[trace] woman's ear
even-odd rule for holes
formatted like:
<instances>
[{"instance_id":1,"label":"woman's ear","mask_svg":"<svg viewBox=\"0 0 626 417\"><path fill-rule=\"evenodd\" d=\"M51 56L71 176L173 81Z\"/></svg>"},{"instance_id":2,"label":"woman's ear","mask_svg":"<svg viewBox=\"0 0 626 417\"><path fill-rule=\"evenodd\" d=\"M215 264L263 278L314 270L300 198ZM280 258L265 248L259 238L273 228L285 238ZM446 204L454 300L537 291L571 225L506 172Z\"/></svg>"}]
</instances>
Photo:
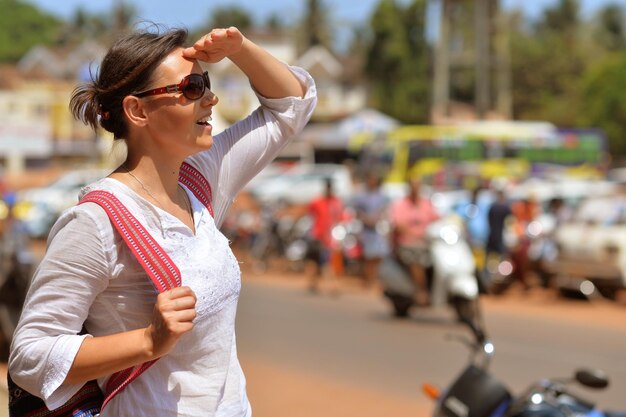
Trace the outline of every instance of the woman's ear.
<instances>
[{"instance_id":1,"label":"woman's ear","mask_svg":"<svg viewBox=\"0 0 626 417\"><path fill-rule=\"evenodd\" d=\"M146 125L148 120L145 110L144 102L138 98L130 95L125 97L122 103L123 109L129 123L134 125L138 127L142 127Z\"/></svg>"}]
</instances>

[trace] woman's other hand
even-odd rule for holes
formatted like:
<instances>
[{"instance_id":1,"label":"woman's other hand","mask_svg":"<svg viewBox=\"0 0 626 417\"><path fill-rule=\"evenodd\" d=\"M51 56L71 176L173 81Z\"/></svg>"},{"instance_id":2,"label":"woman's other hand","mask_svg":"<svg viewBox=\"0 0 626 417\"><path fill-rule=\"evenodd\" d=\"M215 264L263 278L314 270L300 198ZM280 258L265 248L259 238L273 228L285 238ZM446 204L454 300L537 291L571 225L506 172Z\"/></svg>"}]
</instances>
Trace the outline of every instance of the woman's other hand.
<instances>
[{"instance_id":1,"label":"woman's other hand","mask_svg":"<svg viewBox=\"0 0 626 417\"><path fill-rule=\"evenodd\" d=\"M240 31L235 27L230 27L226 29L214 29L194 43L193 46L183 49L183 56L190 59L196 59L210 63L215 63L240 51L243 45L244 37Z\"/></svg>"},{"instance_id":2,"label":"woman's other hand","mask_svg":"<svg viewBox=\"0 0 626 417\"><path fill-rule=\"evenodd\" d=\"M152 322L148 328L146 333L151 353L154 358L163 356L172 350L182 335L192 330L193 326L193 321L196 316L195 303L196 305L196 297L193 291L189 287L183 286L159 294L154 309Z\"/></svg>"}]
</instances>

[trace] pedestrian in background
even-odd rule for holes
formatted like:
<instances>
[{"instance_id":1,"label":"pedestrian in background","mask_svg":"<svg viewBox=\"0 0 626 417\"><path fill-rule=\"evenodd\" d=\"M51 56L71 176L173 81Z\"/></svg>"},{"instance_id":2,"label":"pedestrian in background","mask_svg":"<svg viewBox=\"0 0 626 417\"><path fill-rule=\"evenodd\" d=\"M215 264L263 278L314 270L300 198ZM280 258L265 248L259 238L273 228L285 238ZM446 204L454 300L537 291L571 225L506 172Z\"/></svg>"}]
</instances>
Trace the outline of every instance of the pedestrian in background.
<instances>
[{"instance_id":1,"label":"pedestrian in background","mask_svg":"<svg viewBox=\"0 0 626 417\"><path fill-rule=\"evenodd\" d=\"M112 193L150 234L180 270L182 285L159 294L100 206L90 202L65 210L50 233L46 254L34 276L13 343L9 366L12 379L21 387L43 399L50 410L61 406L88 381L95 379L104 391L113 373L160 359L108 402L100 417L251 416L251 410L246 394L245 379L236 355L235 318L241 282L239 265L219 228L233 199L249 180L264 168L308 121L317 102L314 81L304 70L284 64L245 37L237 28L214 29L187 48L186 29L135 31L120 38L106 54L94 79L76 88L70 103L74 116L95 128L105 128L118 140L124 139L128 149L126 161L107 177L86 187L80 195L96 190ZM249 116L214 137L210 117L219 100L211 90L210 76L200 63L217 63L227 57L247 76L261 106ZM182 165L189 166L209 183L208 201L200 201L195 193L180 182ZM84 325L89 334L77 335Z\"/></svg>"},{"instance_id":2,"label":"pedestrian in background","mask_svg":"<svg viewBox=\"0 0 626 417\"><path fill-rule=\"evenodd\" d=\"M424 306L429 304L429 294L426 271L431 262L426 232L428 225L440 218L430 199L421 195L421 179L413 178L407 181L408 191L406 196L393 202L390 211L392 246L395 254L402 264L408 267L416 288L416 300L418 304Z\"/></svg>"},{"instance_id":3,"label":"pedestrian in background","mask_svg":"<svg viewBox=\"0 0 626 417\"><path fill-rule=\"evenodd\" d=\"M469 245L470 245L476 261L477 270L482 271L485 265L485 250L489 233L489 227L488 214L491 204L490 198L486 196L482 187L476 187L472 189L469 201L463 202L455 207L455 212L460 216L464 223Z\"/></svg>"},{"instance_id":4,"label":"pedestrian in background","mask_svg":"<svg viewBox=\"0 0 626 417\"><path fill-rule=\"evenodd\" d=\"M388 239L388 226L387 222L388 216L387 210L390 202L388 197L382 192L381 187L382 181L381 177L374 173L367 174L364 189L357 193L352 202L352 205L355 210L357 218L361 221L363 227L359 235L359 240L362 247L364 286L369 287L375 285L378 279L378 270L380 263L384 257L388 255L390 250Z\"/></svg>"},{"instance_id":5,"label":"pedestrian in background","mask_svg":"<svg viewBox=\"0 0 626 417\"><path fill-rule=\"evenodd\" d=\"M337 281L341 271L336 269L329 271L327 267L332 255L338 250L333 243L332 231L335 226L341 222L344 208L341 199L334 194L333 183L331 177L324 180L324 194L309 203L308 212L313 222L311 232L310 240L309 257L313 264L313 270L310 276L309 287L310 292L318 292L320 281L324 275L329 274Z\"/></svg>"},{"instance_id":6,"label":"pedestrian in background","mask_svg":"<svg viewBox=\"0 0 626 417\"><path fill-rule=\"evenodd\" d=\"M489 208L487 217L489 228L485 250L486 267L488 267L491 258L494 257L499 260L510 253L505 243L505 227L512 214L511 208L506 196L504 190L499 189L495 191L496 196L494 201Z\"/></svg>"},{"instance_id":7,"label":"pedestrian in background","mask_svg":"<svg viewBox=\"0 0 626 417\"><path fill-rule=\"evenodd\" d=\"M521 285L523 290L529 290L531 286L529 280L528 271L529 273L529 258L528 253L531 242L528 232L528 226L537 216L540 212L540 205L534 196L530 196L511 203L511 209L513 221L513 231L515 235L515 243L510 250L514 268L513 271L514 277Z\"/></svg>"}]
</instances>

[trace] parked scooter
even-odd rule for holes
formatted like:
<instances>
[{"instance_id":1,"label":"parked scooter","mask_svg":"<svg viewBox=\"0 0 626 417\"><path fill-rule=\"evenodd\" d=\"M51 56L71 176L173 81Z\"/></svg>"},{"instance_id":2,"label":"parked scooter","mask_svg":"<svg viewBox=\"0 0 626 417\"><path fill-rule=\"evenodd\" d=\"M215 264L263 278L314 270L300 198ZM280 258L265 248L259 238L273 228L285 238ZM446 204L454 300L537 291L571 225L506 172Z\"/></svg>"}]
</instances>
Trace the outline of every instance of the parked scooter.
<instances>
[{"instance_id":1,"label":"parked scooter","mask_svg":"<svg viewBox=\"0 0 626 417\"><path fill-rule=\"evenodd\" d=\"M429 225L426 232L431 264L427 269L430 297L430 307L439 307L448 303L452 305L459 320L467 322L474 322L478 315L478 302L479 292L477 278L475 274L476 265L472 251L464 235L464 229L460 218L455 215L445 216ZM396 317L406 317L412 307L417 305L414 297L416 292L415 284L408 270L397 257L391 256L382 261L379 271L379 278L383 287L384 295L391 301Z\"/></svg>"},{"instance_id":2,"label":"parked scooter","mask_svg":"<svg viewBox=\"0 0 626 417\"><path fill-rule=\"evenodd\" d=\"M442 391L431 384L423 384L423 391L436 402L433 417L626 417L625 412L608 412L599 410L594 403L582 398L568 390L569 385L576 383L588 388L601 389L607 387L609 383L608 377L601 370L580 369L570 378L541 379L531 385L522 395L515 397L504 384L489 372L488 367L494 353L494 346L479 326L470 326L474 337L473 341L460 336L458 339L470 347L472 352L470 363L450 385Z\"/></svg>"}]
</instances>

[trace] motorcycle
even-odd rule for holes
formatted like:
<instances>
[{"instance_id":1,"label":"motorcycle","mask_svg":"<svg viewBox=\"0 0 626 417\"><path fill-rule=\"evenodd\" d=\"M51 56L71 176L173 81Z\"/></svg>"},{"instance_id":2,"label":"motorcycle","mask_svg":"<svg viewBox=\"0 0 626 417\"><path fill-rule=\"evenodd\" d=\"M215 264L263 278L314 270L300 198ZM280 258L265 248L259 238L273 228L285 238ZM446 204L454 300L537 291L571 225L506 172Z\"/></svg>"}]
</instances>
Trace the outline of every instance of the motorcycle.
<instances>
[{"instance_id":1,"label":"motorcycle","mask_svg":"<svg viewBox=\"0 0 626 417\"><path fill-rule=\"evenodd\" d=\"M434 385L427 383L422 387L425 394L436 402L433 417L626 417L626 413L603 411L597 408L594 403L580 397L569 390L568 386L575 383L587 388L602 389L608 387L609 379L603 371L591 369L579 369L569 378L541 379L531 385L522 395L514 396L505 385L489 372L488 368L495 351L494 345L478 325L470 325L474 337L472 341L460 336L455 337L464 343L471 348L470 362L451 384L448 388L442 391Z\"/></svg>"},{"instance_id":2,"label":"motorcycle","mask_svg":"<svg viewBox=\"0 0 626 417\"><path fill-rule=\"evenodd\" d=\"M495 295L501 295L512 286L515 281L515 278L513 274L515 267L510 255L506 254L490 253L485 256L485 262L484 269L479 272L481 283L485 293Z\"/></svg>"},{"instance_id":3,"label":"motorcycle","mask_svg":"<svg viewBox=\"0 0 626 417\"><path fill-rule=\"evenodd\" d=\"M255 273L264 273L271 269L273 262L294 270L301 270L307 248L305 236L310 226L310 220L305 216L297 216L289 212L289 206L283 202L278 202L273 205L267 204L262 207L260 218L260 228L251 243L249 250L251 258L252 267Z\"/></svg>"},{"instance_id":4,"label":"motorcycle","mask_svg":"<svg viewBox=\"0 0 626 417\"><path fill-rule=\"evenodd\" d=\"M430 263L427 267L427 275L430 297L430 303L427 307L439 307L448 303L452 305L459 320L465 322L473 322L477 319L479 290L474 255L464 235L463 223L457 215L448 215L430 224L426 232ZM382 261L379 270L379 276L383 289L384 294L392 304L396 317L406 317L412 307L417 305L414 297L416 292L415 284L407 268L397 256L390 256Z\"/></svg>"},{"instance_id":5,"label":"motorcycle","mask_svg":"<svg viewBox=\"0 0 626 417\"><path fill-rule=\"evenodd\" d=\"M526 240L526 254L529 270L534 272L539 278L543 287L548 288L552 279L552 273L549 266L558 256L558 248L553 238L553 234L556 227L556 220L554 216L549 214L542 214L525 227L523 240ZM481 272L481 280L488 294L500 295L505 292L516 282L515 270L521 266L515 264L511 253L500 254L491 253L486 256L485 268ZM523 245L519 238L511 236L512 232L508 231L506 241L511 252L518 245Z\"/></svg>"}]
</instances>

